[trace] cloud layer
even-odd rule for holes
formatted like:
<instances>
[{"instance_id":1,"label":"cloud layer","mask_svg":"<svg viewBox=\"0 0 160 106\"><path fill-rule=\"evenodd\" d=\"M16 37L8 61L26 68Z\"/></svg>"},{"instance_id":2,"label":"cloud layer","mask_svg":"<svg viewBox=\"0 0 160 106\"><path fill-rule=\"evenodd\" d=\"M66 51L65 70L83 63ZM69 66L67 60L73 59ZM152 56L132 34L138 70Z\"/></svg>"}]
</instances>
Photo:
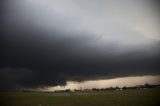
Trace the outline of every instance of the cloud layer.
<instances>
[{"instance_id":1,"label":"cloud layer","mask_svg":"<svg viewBox=\"0 0 160 106\"><path fill-rule=\"evenodd\" d=\"M160 36L158 20L159 15L153 7L153 3L144 0L140 1L121 1L123 2L104 0L100 1L96 0L88 0L84 1L74 0L63 1L59 0L13 0L9 0L5 2L4 1L1 9L1 23L1 54L0 67L1 89L15 89L23 87L29 88L43 86L60 85L65 84L67 80L76 80L78 81L92 79L97 79L106 76L106 78L110 78L122 76L129 76L154 74L159 74L159 61L160 57L159 53L160 49Z\"/></svg>"}]
</instances>

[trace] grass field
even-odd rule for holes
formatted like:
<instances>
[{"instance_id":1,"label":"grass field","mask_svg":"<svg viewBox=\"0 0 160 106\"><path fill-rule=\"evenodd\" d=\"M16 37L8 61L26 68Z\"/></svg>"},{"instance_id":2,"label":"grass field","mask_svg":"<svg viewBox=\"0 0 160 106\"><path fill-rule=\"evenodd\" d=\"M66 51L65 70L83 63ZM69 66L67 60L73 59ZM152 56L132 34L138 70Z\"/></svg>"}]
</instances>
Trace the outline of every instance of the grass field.
<instances>
[{"instance_id":1,"label":"grass field","mask_svg":"<svg viewBox=\"0 0 160 106\"><path fill-rule=\"evenodd\" d=\"M1 92L0 95L0 106L160 106L160 88L158 88L156 89L135 90L117 91L100 92L84 93L61 93L57 94L53 93L44 93L32 92L28 93L22 92Z\"/></svg>"}]
</instances>

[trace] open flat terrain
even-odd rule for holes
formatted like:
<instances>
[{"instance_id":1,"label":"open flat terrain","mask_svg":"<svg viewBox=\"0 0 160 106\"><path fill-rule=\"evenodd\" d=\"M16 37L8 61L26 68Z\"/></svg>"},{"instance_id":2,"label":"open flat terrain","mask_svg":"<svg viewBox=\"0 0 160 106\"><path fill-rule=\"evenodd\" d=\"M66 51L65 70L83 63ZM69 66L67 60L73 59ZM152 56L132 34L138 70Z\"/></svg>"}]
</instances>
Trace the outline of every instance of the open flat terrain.
<instances>
[{"instance_id":1,"label":"open flat terrain","mask_svg":"<svg viewBox=\"0 0 160 106\"><path fill-rule=\"evenodd\" d=\"M87 93L73 93L75 92L67 93L54 93L34 92L1 92L0 95L0 106L160 106L160 88L155 88L153 89L136 90L116 91L97 92Z\"/></svg>"}]
</instances>

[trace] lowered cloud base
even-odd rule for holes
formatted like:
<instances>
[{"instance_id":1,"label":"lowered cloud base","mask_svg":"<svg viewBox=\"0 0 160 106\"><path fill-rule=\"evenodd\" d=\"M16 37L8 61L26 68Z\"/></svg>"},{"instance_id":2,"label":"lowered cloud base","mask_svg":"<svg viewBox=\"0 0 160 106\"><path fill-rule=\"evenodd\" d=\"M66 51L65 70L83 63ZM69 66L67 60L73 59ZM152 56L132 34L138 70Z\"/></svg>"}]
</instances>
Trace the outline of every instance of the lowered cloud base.
<instances>
[{"instance_id":1,"label":"lowered cloud base","mask_svg":"<svg viewBox=\"0 0 160 106\"><path fill-rule=\"evenodd\" d=\"M160 75L160 61L160 48L159 15L156 7L153 1L143 0L126 0L122 1L106 0L87 0L83 1L75 0L69 0L65 1L59 0L7 0L0 3L2 4L0 11L2 14L0 17L1 23L0 50L2 51L0 54L0 89L6 90L8 89L31 88L60 85L65 85L67 81L71 80L76 81L80 81L100 79L104 76L108 78L113 78L129 76L150 75Z\"/></svg>"}]
</instances>

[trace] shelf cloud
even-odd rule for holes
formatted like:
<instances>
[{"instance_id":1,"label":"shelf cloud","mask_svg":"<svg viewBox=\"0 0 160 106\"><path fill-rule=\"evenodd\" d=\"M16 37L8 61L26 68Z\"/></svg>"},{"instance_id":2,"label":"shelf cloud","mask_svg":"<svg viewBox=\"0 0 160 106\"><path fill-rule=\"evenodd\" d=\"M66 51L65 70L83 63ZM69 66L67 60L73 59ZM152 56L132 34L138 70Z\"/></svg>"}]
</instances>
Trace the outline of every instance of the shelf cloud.
<instances>
[{"instance_id":1,"label":"shelf cloud","mask_svg":"<svg viewBox=\"0 0 160 106\"><path fill-rule=\"evenodd\" d=\"M0 18L1 22L0 50L2 51L0 54L0 89L34 88L46 86L65 85L67 80L80 81L94 79L100 79L105 76L105 78L112 78L129 76L148 75L160 75L160 70L159 62L160 58L160 41L159 18L158 7L156 1L142 0L133 0L129 1L125 0L121 1L109 0L87 0L83 1L77 0L66 0L68 1L60 0L7 0L5 1L1 1L1 6L0 10L1 14Z\"/></svg>"}]
</instances>

